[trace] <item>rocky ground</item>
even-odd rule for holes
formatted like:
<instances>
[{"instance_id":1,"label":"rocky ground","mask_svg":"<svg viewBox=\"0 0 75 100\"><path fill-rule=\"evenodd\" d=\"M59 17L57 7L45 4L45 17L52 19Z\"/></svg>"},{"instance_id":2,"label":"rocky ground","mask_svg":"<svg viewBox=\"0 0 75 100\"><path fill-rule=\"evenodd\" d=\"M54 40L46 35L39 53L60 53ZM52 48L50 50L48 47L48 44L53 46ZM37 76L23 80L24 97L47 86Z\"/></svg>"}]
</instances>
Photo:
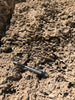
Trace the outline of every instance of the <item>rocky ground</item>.
<instances>
[{"instance_id":1,"label":"rocky ground","mask_svg":"<svg viewBox=\"0 0 75 100\"><path fill-rule=\"evenodd\" d=\"M0 22L0 36L1 34L0 41L0 100L75 100L75 49L75 1L73 0L25 0L19 0L21 1L17 3L11 2L14 4L11 9L13 8L12 12L4 15L4 13L0 15L0 18L6 18L6 24L0 19L2 22ZM39 69L39 70L47 72L49 76L48 78L44 78L39 76L34 73L29 71L26 69L19 66L13 64L14 60L26 65L27 65L33 68ZM11 17L5 17L11 14L13 16ZM2 23L3 26L1 26L1 23ZM2 11L1 8L0 11Z\"/></svg>"}]
</instances>

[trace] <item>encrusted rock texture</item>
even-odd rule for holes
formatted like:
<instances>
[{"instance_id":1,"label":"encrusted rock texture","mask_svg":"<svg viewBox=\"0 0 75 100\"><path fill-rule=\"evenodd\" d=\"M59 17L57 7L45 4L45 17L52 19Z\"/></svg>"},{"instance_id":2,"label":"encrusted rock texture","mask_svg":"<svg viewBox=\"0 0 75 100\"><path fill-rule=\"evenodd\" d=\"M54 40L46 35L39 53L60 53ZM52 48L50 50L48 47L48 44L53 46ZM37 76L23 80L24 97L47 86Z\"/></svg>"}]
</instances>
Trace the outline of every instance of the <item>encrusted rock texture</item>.
<instances>
[{"instance_id":1,"label":"encrusted rock texture","mask_svg":"<svg viewBox=\"0 0 75 100\"><path fill-rule=\"evenodd\" d=\"M0 0L0 36L4 35L2 34L5 33L6 29L7 31L8 24L10 24L10 20L15 6L15 4L26 0Z\"/></svg>"},{"instance_id":2,"label":"encrusted rock texture","mask_svg":"<svg viewBox=\"0 0 75 100\"><path fill-rule=\"evenodd\" d=\"M15 0L4 0L0 0L0 35L1 33L0 42L0 100L75 100L75 0L19 0L13 1ZM13 64L13 61L16 61L33 68L38 69L47 73L48 73L49 77L47 78L42 77L20 66L16 65Z\"/></svg>"}]
</instances>

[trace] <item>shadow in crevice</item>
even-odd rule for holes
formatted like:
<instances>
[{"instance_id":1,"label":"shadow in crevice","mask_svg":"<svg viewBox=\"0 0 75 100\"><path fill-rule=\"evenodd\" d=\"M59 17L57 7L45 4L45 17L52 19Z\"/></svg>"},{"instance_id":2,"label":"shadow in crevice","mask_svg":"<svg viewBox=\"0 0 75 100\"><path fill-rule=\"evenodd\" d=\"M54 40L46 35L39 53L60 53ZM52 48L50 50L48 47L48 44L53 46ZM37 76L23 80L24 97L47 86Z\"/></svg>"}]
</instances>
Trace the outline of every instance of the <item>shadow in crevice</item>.
<instances>
[{"instance_id":1,"label":"shadow in crevice","mask_svg":"<svg viewBox=\"0 0 75 100\"><path fill-rule=\"evenodd\" d=\"M16 93L16 88L15 90L13 86L12 88L12 84L11 86L10 84L8 85L7 86L3 88L2 93L3 95L3 93L7 94L11 94Z\"/></svg>"},{"instance_id":2,"label":"shadow in crevice","mask_svg":"<svg viewBox=\"0 0 75 100\"><path fill-rule=\"evenodd\" d=\"M0 46L3 44L0 40Z\"/></svg>"}]
</instances>

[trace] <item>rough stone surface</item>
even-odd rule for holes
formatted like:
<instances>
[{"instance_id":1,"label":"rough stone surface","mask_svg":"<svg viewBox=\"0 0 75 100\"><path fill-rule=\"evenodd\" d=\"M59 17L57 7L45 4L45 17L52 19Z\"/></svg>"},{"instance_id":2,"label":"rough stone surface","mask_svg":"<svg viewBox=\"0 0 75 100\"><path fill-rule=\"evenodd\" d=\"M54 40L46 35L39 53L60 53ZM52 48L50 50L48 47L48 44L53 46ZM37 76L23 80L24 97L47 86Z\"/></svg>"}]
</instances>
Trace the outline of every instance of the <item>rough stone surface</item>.
<instances>
[{"instance_id":1,"label":"rough stone surface","mask_svg":"<svg viewBox=\"0 0 75 100\"><path fill-rule=\"evenodd\" d=\"M27 1L22 0L15 3L11 2L15 4L13 11L12 18L11 17L9 28L5 31L5 35L1 38L0 43L0 100L75 100L75 1L73 0L40 0L25 0ZM29 71L26 69L19 66L13 64L14 60L31 67L34 68L47 72L49 76L48 78L44 78L39 76L34 73ZM6 11L5 13L8 14L6 16L10 15L10 5L4 1L0 0L0 5L6 4L8 6L4 6L2 9L5 7ZM3 25L8 22L1 22L4 23ZM1 10L1 5L0 7L0 12ZM4 16L3 12L2 16ZM8 7L9 9L6 8Z\"/></svg>"},{"instance_id":2,"label":"rough stone surface","mask_svg":"<svg viewBox=\"0 0 75 100\"><path fill-rule=\"evenodd\" d=\"M13 10L14 10L15 4L26 0L0 0L0 36L2 36L4 32L8 29L10 22L10 20L12 16Z\"/></svg>"}]
</instances>

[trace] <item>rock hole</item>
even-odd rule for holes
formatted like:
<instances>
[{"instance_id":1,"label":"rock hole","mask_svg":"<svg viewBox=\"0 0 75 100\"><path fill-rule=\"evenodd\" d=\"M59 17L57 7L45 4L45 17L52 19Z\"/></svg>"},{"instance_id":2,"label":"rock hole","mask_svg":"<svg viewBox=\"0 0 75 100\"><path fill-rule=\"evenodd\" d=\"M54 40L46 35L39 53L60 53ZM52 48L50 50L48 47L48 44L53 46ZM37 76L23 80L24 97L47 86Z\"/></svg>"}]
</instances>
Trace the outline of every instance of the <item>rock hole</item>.
<instances>
[{"instance_id":1,"label":"rock hole","mask_svg":"<svg viewBox=\"0 0 75 100\"><path fill-rule=\"evenodd\" d=\"M65 69L68 68L66 67L68 66L65 66L61 68Z\"/></svg>"},{"instance_id":2,"label":"rock hole","mask_svg":"<svg viewBox=\"0 0 75 100\"><path fill-rule=\"evenodd\" d=\"M71 82L68 84L68 88L71 88L73 85Z\"/></svg>"},{"instance_id":3,"label":"rock hole","mask_svg":"<svg viewBox=\"0 0 75 100\"><path fill-rule=\"evenodd\" d=\"M12 48L11 47L7 47L8 48L4 48L6 49L2 51L5 53L11 53L12 52Z\"/></svg>"},{"instance_id":4,"label":"rock hole","mask_svg":"<svg viewBox=\"0 0 75 100\"><path fill-rule=\"evenodd\" d=\"M11 85L7 85L9 86L3 88L2 93L11 94L16 93L16 88L15 90L12 86L11 88Z\"/></svg>"},{"instance_id":5,"label":"rock hole","mask_svg":"<svg viewBox=\"0 0 75 100\"><path fill-rule=\"evenodd\" d=\"M33 79L33 76L29 75L27 76L27 80Z\"/></svg>"},{"instance_id":6,"label":"rock hole","mask_svg":"<svg viewBox=\"0 0 75 100\"><path fill-rule=\"evenodd\" d=\"M69 93L64 93L64 97L66 97L68 94Z\"/></svg>"},{"instance_id":7,"label":"rock hole","mask_svg":"<svg viewBox=\"0 0 75 100\"><path fill-rule=\"evenodd\" d=\"M17 53L17 56L22 57L22 53Z\"/></svg>"},{"instance_id":8,"label":"rock hole","mask_svg":"<svg viewBox=\"0 0 75 100\"><path fill-rule=\"evenodd\" d=\"M72 22L70 26L71 28L75 28L75 22Z\"/></svg>"}]
</instances>

